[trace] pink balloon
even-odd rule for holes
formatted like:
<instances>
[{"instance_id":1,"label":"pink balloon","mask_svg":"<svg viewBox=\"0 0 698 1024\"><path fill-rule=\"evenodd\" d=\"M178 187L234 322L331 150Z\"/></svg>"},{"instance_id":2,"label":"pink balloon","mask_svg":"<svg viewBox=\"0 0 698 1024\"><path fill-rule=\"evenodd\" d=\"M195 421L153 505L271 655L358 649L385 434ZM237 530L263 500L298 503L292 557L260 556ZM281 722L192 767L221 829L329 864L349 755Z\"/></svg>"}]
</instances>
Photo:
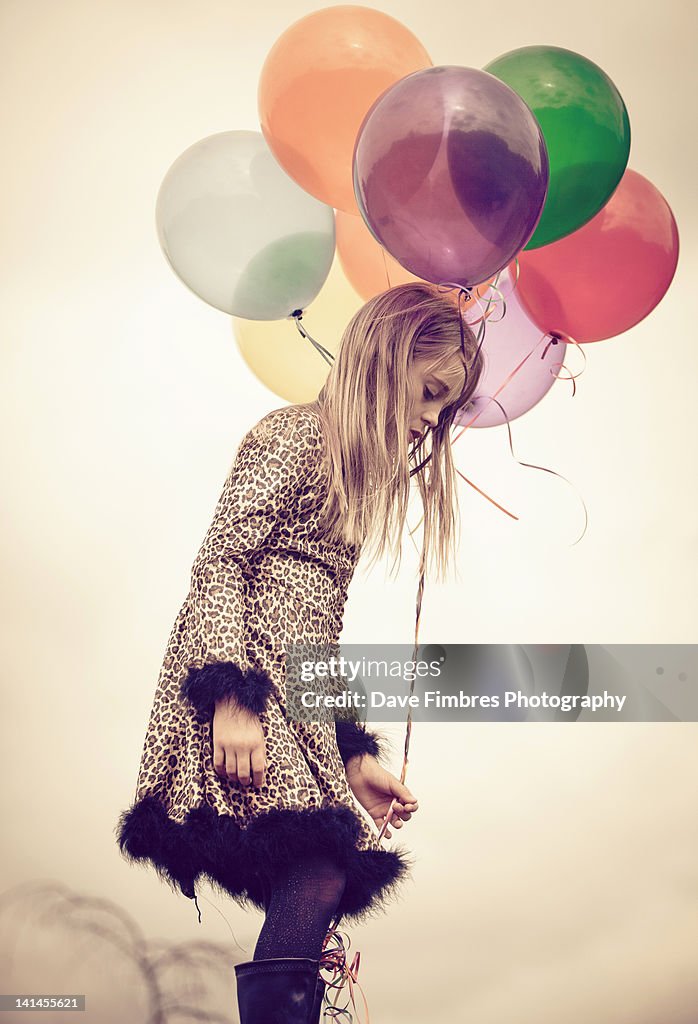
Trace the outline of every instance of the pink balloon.
<instances>
[{"instance_id":1,"label":"pink balloon","mask_svg":"<svg viewBox=\"0 0 698 1024\"><path fill-rule=\"evenodd\" d=\"M471 427L492 427L516 419L534 407L548 392L559 375L567 377L567 371L561 369L567 346L564 341L558 340L549 345L551 339L528 317L522 307L517 294L518 289L511 291L513 279L507 270L500 277L499 287L506 300L506 312L501 320L501 305L486 322L485 335L481 350L484 358L485 370L471 402L455 416L455 426L466 425L475 413L480 414ZM532 349L533 352L504 387L496 396L496 401L489 400ZM471 321L482 314L476 303L465 317ZM484 310L487 299L491 294L497 300L497 294L490 291L480 300ZM505 409L506 418L502 412L497 402ZM472 328L477 334L478 324Z\"/></svg>"},{"instance_id":2,"label":"pink balloon","mask_svg":"<svg viewBox=\"0 0 698 1024\"><path fill-rule=\"evenodd\" d=\"M671 208L657 188L639 173L627 169L616 190L607 203L592 220L568 236L541 248L519 253L520 275L517 289L522 306L534 322L544 331L565 333L580 343L600 341L619 335L644 319L663 298L673 278L678 261L679 243L678 229Z\"/></svg>"}]
</instances>

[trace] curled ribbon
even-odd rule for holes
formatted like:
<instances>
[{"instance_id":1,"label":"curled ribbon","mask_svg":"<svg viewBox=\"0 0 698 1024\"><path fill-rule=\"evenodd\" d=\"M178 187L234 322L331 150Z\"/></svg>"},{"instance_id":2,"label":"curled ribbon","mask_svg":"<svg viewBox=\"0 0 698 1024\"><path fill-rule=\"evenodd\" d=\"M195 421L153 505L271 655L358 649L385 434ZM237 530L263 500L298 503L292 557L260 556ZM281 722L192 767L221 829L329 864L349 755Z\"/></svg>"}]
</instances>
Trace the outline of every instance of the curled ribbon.
<instances>
[{"instance_id":1,"label":"curled ribbon","mask_svg":"<svg viewBox=\"0 0 698 1024\"><path fill-rule=\"evenodd\" d=\"M342 933L338 931L336 925L332 925L323 942L323 949L320 959L320 970L327 970L333 972L330 979L323 978L326 986L323 1002L325 1009L320 1019L329 1018L350 1024L354 1021L354 1015L348 1008L350 1000L356 1014L356 1004L354 996L354 987L359 988L365 1009L365 1024L369 1024L370 1020L367 1001L358 980L358 974L360 963L360 951L356 952L350 966L347 962L347 954L350 941L346 935L347 947L345 948ZM349 999L344 1007L339 1007L337 1003L338 997L347 985L349 989ZM328 948L332 942L336 943L337 949ZM334 1002L332 1002L329 993L334 993Z\"/></svg>"}]
</instances>

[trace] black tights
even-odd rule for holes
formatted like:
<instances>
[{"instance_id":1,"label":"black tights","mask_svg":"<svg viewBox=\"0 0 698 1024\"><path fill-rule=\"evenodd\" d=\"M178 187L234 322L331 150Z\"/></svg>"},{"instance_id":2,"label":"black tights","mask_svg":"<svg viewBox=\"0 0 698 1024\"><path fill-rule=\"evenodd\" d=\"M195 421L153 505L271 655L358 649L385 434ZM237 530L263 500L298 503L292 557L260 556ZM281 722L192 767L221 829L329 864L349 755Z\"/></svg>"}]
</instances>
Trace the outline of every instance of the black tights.
<instances>
[{"instance_id":1,"label":"black tights","mask_svg":"<svg viewBox=\"0 0 698 1024\"><path fill-rule=\"evenodd\" d=\"M314 854L305 857L297 863L264 883L265 920L259 935L253 956L254 960L282 957L307 957L319 960L322 950L322 945L346 885L346 871L331 860L319 854Z\"/></svg>"}]
</instances>

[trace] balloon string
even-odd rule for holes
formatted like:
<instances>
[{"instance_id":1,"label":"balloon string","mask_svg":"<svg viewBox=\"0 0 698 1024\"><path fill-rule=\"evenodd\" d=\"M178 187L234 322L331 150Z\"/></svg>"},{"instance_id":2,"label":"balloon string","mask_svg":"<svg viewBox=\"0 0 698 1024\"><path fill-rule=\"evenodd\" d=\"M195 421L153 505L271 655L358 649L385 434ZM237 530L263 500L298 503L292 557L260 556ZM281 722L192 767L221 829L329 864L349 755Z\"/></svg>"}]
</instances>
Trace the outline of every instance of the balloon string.
<instances>
[{"instance_id":1,"label":"balloon string","mask_svg":"<svg viewBox=\"0 0 698 1024\"><path fill-rule=\"evenodd\" d=\"M456 472L475 490L503 512L511 517L512 519L519 520L520 517L505 508L494 499L488 495L472 481L469 479L456 467Z\"/></svg>"},{"instance_id":2,"label":"balloon string","mask_svg":"<svg viewBox=\"0 0 698 1024\"><path fill-rule=\"evenodd\" d=\"M388 267L385 250L383 246L381 246L381 254L383 262L386 278L388 289L392 287L389 274Z\"/></svg>"},{"instance_id":3,"label":"balloon string","mask_svg":"<svg viewBox=\"0 0 698 1024\"><path fill-rule=\"evenodd\" d=\"M515 270L515 277L512 286L512 292L516 289L520 276L520 264L518 256L514 258Z\"/></svg>"},{"instance_id":4,"label":"balloon string","mask_svg":"<svg viewBox=\"0 0 698 1024\"><path fill-rule=\"evenodd\" d=\"M416 600L415 615L415 626L414 645L412 657L412 661L416 663L419 646L419 630L425 582L425 539L423 535L419 566L419 577ZM400 783L404 785L409 761L408 757L412 727L411 704L411 699L408 703L408 711L402 768L400 774ZM385 833L392 820L397 797L393 797L377 838L378 842L382 840ZM410 698L414 690L414 674L413 672L410 687Z\"/></svg>"},{"instance_id":5,"label":"balloon string","mask_svg":"<svg viewBox=\"0 0 698 1024\"><path fill-rule=\"evenodd\" d=\"M498 395L532 355L545 339L549 338L540 358L544 359L550 346L559 344L564 337L581 349L579 343L564 332L556 331L543 334L533 347L510 373L485 404L468 422L462 425L462 429L451 442L452 446L462 435L482 414L492 401L499 407L504 416L508 431L510 450L514 459L519 465L547 472L559 477L567 482L577 494L583 506L585 519L584 527L581 534L570 546L574 546L581 541L586 532L588 524L588 513L586 505L581 495L570 481L561 474L551 469L534 464L530 464L517 459L514 452L510 421L505 409L496 399ZM478 347L475 359L479 354L485 334L485 317L483 317L478 334ZM576 391L575 379L578 375L562 378L551 370L556 379L571 379L573 384L573 398ZM459 474L467 483L472 484L458 469ZM462 288L459 297L459 304L463 294L466 290ZM558 367L563 368L565 363L560 363ZM582 352L584 359L586 364L586 355Z\"/></svg>"},{"instance_id":6,"label":"balloon string","mask_svg":"<svg viewBox=\"0 0 698 1024\"><path fill-rule=\"evenodd\" d=\"M549 345L553 343L554 339L563 340L567 343L571 343L575 345L582 355L584 362L584 366L579 374L566 377L562 377L558 374L552 374L558 379L572 381L572 398L576 393L576 386L575 381L577 376L580 376L586 367L586 356L583 346L571 336L565 332L558 329L550 335L551 339L540 358L543 359L547 353ZM559 367L568 369L563 362Z\"/></svg>"},{"instance_id":7,"label":"balloon string","mask_svg":"<svg viewBox=\"0 0 698 1024\"><path fill-rule=\"evenodd\" d=\"M570 485L577 495L583 507L585 519L584 528L579 537L569 546L574 546L581 541L586 532L588 524L588 513L586 505L581 495L577 489L565 476L549 468L524 462L516 458L513 447L510 422L505 410L499 402L493 399L501 410L505 418L508 432L510 449L514 459L519 465L547 472L564 480ZM469 483L471 483L459 470L455 470ZM454 443L461 436L462 432L454 439ZM513 518L519 518L514 515Z\"/></svg>"},{"instance_id":8,"label":"balloon string","mask_svg":"<svg viewBox=\"0 0 698 1024\"><path fill-rule=\"evenodd\" d=\"M333 354L318 342L309 334L301 323L302 314L302 310L295 310L290 316L294 321L298 330L302 336L308 339L330 365L334 362L334 358Z\"/></svg>"},{"instance_id":9,"label":"balloon string","mask_svg":"<svg viewBox=\"0 0 698 1024\"><path fill-rule=\"evenodd\" d=\"M419 579L416 602L415 634L414 647L412 657L414 663L417 659L419 644L418 638L425 579L424 552L424 543L420 559ZM408 757L412 727L411 701L408 701L408 711L402 768L400 774L400 783L404 785L409 761ZM382 840L385 833L392 820L397 797L394 797L384 818L383 823L377 838L378 842ZM414 690L414 674L413 672L410 687L410 699Z\"/></svg>"},{"instance_id":10,"label":"balloon string","mask_svg":"<svg viewBox=\"0 0 698 1024\"><path fill-rule=\"evenodd\" d=\"M475 292L469 287L465 287L457 283L449 282L440 282L436 287L437 291L442 294L458 289L459 314L465 318L465 310L460 306L465 295L465 301L476 304L481 313L481 317L473 320L466 319L467 324L472 327L487 319L491 318L493 310L489 307L496 307L501 304L502 308L501 316L491 322L498 322L503 319L506 312L506 298L513 290L513 286L505 297L503 292L498 286L501 270L496 275L493 281L487 284L487 292L489 296L484 312L481 300L482 296L478 290L482 285L475 286ZM494 299L494 293L498 298Z\"/></svg>"}]
</instances>

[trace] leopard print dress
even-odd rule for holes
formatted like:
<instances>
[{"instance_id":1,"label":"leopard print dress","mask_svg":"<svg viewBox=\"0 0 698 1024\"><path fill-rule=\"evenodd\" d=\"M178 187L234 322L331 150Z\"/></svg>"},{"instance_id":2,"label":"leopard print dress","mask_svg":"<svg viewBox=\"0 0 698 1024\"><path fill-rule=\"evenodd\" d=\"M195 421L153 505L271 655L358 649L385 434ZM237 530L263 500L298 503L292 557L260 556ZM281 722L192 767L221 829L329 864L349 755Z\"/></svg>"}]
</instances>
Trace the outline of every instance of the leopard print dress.
<instances>
[{"instance_id":1,"label":"leopard print dress","mask_svg":"<svg viewBox=\"0 0 698 1024\"><path fill-rule=\"evenodd\" d=\"M306 642L337 650L348 586L361 550L351 545L328 542L319 527L318 514L323 494L325 443L320 412L313 403L274 409L246 434L239 446L208 531L192 568L190 589L171 629L148 722L133 803L120 815L116 830L119 848L128 861L150 863L164 882L196 902L195 881L201 876L242 906L264 907L266 879L308 852L324 851L346 870L347 882L336 916L359 920L385 909L413 865L403 847L384 848L374 824L359 806L348 785L344 764L354 752L383 756L380 737L354 721L302 722L286 716L285 646ZM230 693L257 712L266 740L265 784L244 786L218 775L213 766L212 719L216 699Z\"/></svg>"}]
</instances>

